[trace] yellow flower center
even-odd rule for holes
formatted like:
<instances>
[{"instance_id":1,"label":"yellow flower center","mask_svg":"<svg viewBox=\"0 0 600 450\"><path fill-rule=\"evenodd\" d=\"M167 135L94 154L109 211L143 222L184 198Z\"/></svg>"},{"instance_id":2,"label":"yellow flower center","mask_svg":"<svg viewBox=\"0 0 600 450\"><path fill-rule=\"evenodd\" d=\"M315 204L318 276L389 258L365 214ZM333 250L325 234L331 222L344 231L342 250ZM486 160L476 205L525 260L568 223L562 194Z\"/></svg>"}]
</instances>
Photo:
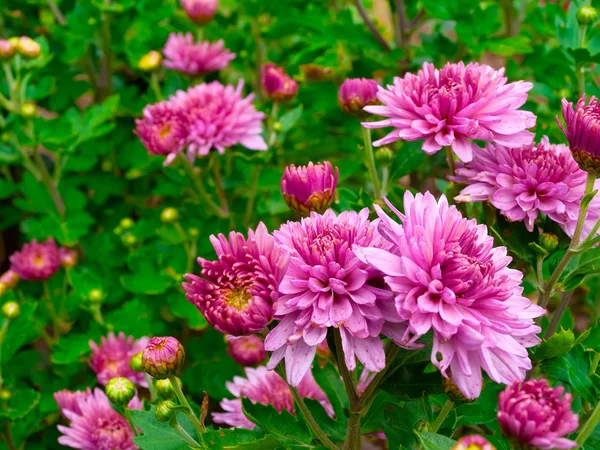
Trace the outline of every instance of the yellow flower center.
<instances>
[{"instance_id":1,"label":"yellow flower center","mask_svg":"<svg viewBox=\"0 0 600 450\"><path fill-rule=\"evenodd\" d=\"M226 302L228 305L240 310L244 309L249 303L251 296L246 290L240 289L233 289L227 297Z\"/></svg>"}]
</instances>

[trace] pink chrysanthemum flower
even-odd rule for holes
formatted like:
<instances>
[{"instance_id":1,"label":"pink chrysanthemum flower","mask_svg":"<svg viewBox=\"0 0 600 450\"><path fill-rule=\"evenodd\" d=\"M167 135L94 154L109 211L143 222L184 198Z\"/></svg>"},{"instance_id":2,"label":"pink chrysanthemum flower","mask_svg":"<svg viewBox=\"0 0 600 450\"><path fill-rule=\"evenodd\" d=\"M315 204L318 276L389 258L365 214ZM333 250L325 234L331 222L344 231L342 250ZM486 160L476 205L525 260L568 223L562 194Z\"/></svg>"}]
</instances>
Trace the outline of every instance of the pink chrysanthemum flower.
<instances>
[{"instance_id":1,"label":"pink chrysanthemum flower","mask_svg":"<svg viewBox=\"0 0 600 450\"><path fill-rule=\"evenodd\" d=\"M49 238L44 242L39 242L35 240L23 245L20 251L14 253L9 259L11 264L10 268L20 279L34 281L40 281L49 279L56 273L61 264L59 251L53 239Z\"/></svg>"},{"instance_id":2,"label":"pink chrysanthemum flower","mask_svg":"<svg viewBox=\"0 0 600 450\"><path fill-rule=\"evenodd\" d=\"M196 23L201 25L210 22L216 13L218 8L219 2L218 0L180 0L181 5L190 19Z\"/></svg>"},{"instance_id":3,"label":"pink chrysanthemum flower","mask_svg":"<svg viewBox=\"0 0 600 450\"><path fill-rule=\"evenodd\" d=\"M394 84L379 90L378 98L385 106L366 106L365 111L388 118L378 122L364 122L363 127L370 128L395 127L393 131L384 138L374 142L375 147L400 140L411 141L423 139L422 150L432 155L448 145L464 163L472 159L473 150L478 148L470 139L493 141L501 145L516 147L527 145L532 142L533 134L525 130L534 126L537 119L532 112L518 110L527 101L527 92L533 88L533 83L521 81L507 84L504 69L496 70L489 66L476 63L461 63L449 63L439 70L430 63L424 63L423 67L416 75L408 73L402 78L394 78Z\"/></svg>"},{"instance_id":4,"label":"pink chrysanthemum flower","mask_svg":"<svg viewBox=\"0 0 600 450\"><path fill-rule=\"evenodd\" d=\"M538 333L541 329L531 320L544 314L544 310L522 295L522 273L507 267L511 260L505 247L493 247L493 238L488 235L485 226L463 218L455 206L450 206L443 195L438 203L430 193L416 195L406 192L404 198L404 215L387 203L403 224L392 221L378 206L377 211L381 219L379 230L391 246L390 250L375 248L356 249L358 256L384 273L386 282L395 294L395 303L401 318L409 322L408 330L416 340L433 329L432 363L437 366L445 377L450 377L464 395L471 399L479 397L482 385L482 367L495 382L507 384L523 380L531 364L526 348L539 343Z\"/></svg>"},{"instance_id":5,"label":"pink chrysanthemum flower","mask_svg":"<svg viewBox=\"0 0 600 450\"><path fill-rule=\"evenodd\" d=\"M361 118L364 118L370 115L364 110L364 106L375 105L379 103L377 96L379 89L379 85L375 80L362 78L356 78L354 79L347 79L343 82L338 91L338 103L341 109L348 114Z\"/></svg>"},{"instance_id":6,"label":"pink chrysanthemum flower","mask_svg":"<svg viewBox=\"0 0 600 450\"><path fill-rule=\"evenodd\" d=\"M463 437L458 440L456 444L450 450L497 450L487 439L480 435L469 435Z\"/></svg>"},{"instance_id":7,"label":"pink chrysanthemum flower","mask_svg":"<svg viewBox=\"0 0 600 450\"><path fill-rule=\"evenodd\" d=\"M276 66L273 62L269 62L261 68L261 82L264 93L271 100L277 102L284 102L292 100L296 97L298 90L298 83L290 77L285 71L283 67Z\"/></svg>"},{"instance_id":8,"label":"pink chrysanthemum flower","mask_svg":"<svg viewBox=\"0 0 600 450\"><path fill-rule=\"evenodd\" d=\"M267 144L261 136L264 113L257 111L252 103L254 94L242 98L243 80L239 80L237 87L230 85L224 86L217 81L199 84L185 91L178 91L169 101L175 102L181 110L185 111L186 119L188 123L188 156L192 159L196 156L205 156L213 148L223 155L226 148L239 144L251 150L267 150Z\"/></svg>"},{"instance_id":9,"label":"pink chrysanthemum flower","mask_svg":"<svg viewBox=\"0 0 600 450\"><path fill-rule=\"evenodd\" d=\"M116 412L111 406L104 392L99 389L89 390L85 392L78 392L62 391L55 393L55 398L63 414L70 422L69 426L57 425L58 430L63 434L57 439L60 444L68 447L85 450L133 450L138 448L133 442L134 435L126 419ZM135 396L128 405L128 409L142 409L142 402Z\"/></svg>"},{"instance_id":10,"label":"pink chrysanthemum flower","mask_svg":"<svg viewBox=\"0 0 600 450\"><path fill-rule=\"evenodd\" d=\"M198 257L198 262L202 268L201 277L191 274L184 275L188 283L183 283L187 299L200 310L208 322L220 332L236 336L248 335L263 329L270 323L273 317L273 305L278 299L277 289L287 267L288 255L279 249L273 238L268 232L266 226L261 222L255 231L249 230L247 240L241 233L231 232L228 240L224 235L210 236L218 258L215 262Z\"/></svg>"},{"instance_id":11,"label":"pink chrysanthemum flower","mask_svg":"<svg viewBox=\"0 0 600 450\"><path fill-rule=\"evenodd\" d=\"M564 437L578 429L579 417L571 409L572 395L567 393L563 395L565 389L561 386L552 389L545 380L530 380L521 384L517 382L505 389L499 396L499 407L497 417L503 432L505 436L516 443L538 449L566 449L578 447L577 443Z\"/></svg>"},{"instance_id":12,"label":"pink chrysanthemum flower","mask_svg":"<svg viewBox=\"0 0 600 450\"><path fill-rule=\"evenodd\" d=\"M339 175L339 171L337 167L334 168L328 160L323 163L314 164L310 161L307 166L296 166L293 164L286 166L281 182L281 191L285 202L291 210L303 216L308 216L312 210L318 213L324 213L335 199L335 192Z\"/></svg>"},{"instance_id":13,"label":"pink chrysanthemum flower","mask_svg":"<svg viewBox=\"0 0 600 450\"><path fill-rule=\"evenodd\" d=\"M227 352L232 359L242 366L255 366L263 362L266 358L267 354L264 348L264 343L262 339L255 335L237 337L233 336L227 336Z\"/></svg>"},{"instance_id":14,"label":"pink chrysanthemum flower","mask_svg":"<svg viewBox=\"0 0 600 450\"><path fill-rule=\"evenodd\" d=\"M541 212L563 226L572 221L576 221L579 213L579 206L584 193L587 174L578 167L569 150L564 144L552 145L545 136L538 145L533 144L520 148L509 148L496 144L489 144L484 148L477 151L472 161L457 167L456 176L452 180L469 184L455 199L460 202L475 202L488 201L495 207L510 221L524 221L528 230L533 231L535 221Z\"/></svg>"},{"instance_id":15,"label":"pink chrysanthemum flower","mask_svg":"<svg viewBox=\"0 0 600 450\"><path fill-rule=\"evenodd\" d=\"M136 119L136 128L134 133L139 137L142 143L149 153L155 155L172 155L176 156L185 146L188 138L188 126L187 117L179 106L179 105L172 101L164 101L159 103L151 105L147 105L144 109L142 119Z\"/></svg>"},{"instance_id":16,"label":"pink chrysanthemum flower","mask_svg":"<svg viewBox=\"0 0 600 450\"><path fill-rule=\"evenodd\" d=\"M224 47L224 41L220 40L214 43L206 41L195 43L191 33L171 33L168 38L163 49L163 53L165 57L162 64L167 68L193 76L197 76L220 70L228 66L231 61L237 56Z\"/></svg>"},{"instance_id":17,"label":"pink chrysanthemum flower","mask_svg":"<svg viewBox=\"0 0 600 450\"><path fill-rule=\"evenodd\" d=\"M92 350L89 365L96 374L99 384L106 385L112 378L121 377L125 377L136 384L144 387L148 386L143 373L133 371L130 366L130 360L136 354L144 350L149 342L149 338L145 337L135 340L132 336L128 337L122 332L116 337L112 331L105 337L101 337L101 341L100 346L90 339L89 344Z\"/></svg>"},{"instance_id":18,"label":"pink chrysanthemum flower","mask_svg":"<svg viewBox=\"0 0 600 450\"><path fill-rule=\"evenodd\" d=\"M274 233L275 240L291 255L288 270L279 287L280 294L275 317L281 321L269 334L265 341L265 349L274 352L267 367L274 368L285 356L287 381L295 387L309 370L319 344L325 341L329 327L339 328L346 364L351 371L356 367L355 355L369 371L378 372L385 366L385 356L380 336L382 332L402 344L404 333L402 321L395 311L391 293L384 284L381 272L360 261L352 250L352 245L381 247L384 241L377 231L376 224L368 220L369 212L367 207L360 212L346 211L337 216L331 209L321 215L314 213L300 222L288 222Z\"/></svg>"},{"instance_id":19,"label":"pink chrysanthemum flower","mask_svg":"<svg viewBox=\"0 0 600 450\"><path fill-rule=\"evenodd\" d=\"M285 409L294 415L294 404L292 394L288 385L276 372L270 371L264 366L245 369L246 378L235 376L232 382L226 382L227 389L236 397L232 399L223 399L219 405L225 412L212 414L213 420L217 423L225 424L235 428L253 429L255 425L244 414L242 410L242 398L247 398L254 403L259 403L263 405L271 405L280 413ZM333 417L333 409L326 395L314 380L311 372L307 372L297 388L300 397L316 400L324 407L329 416Z\"/></svg>"}]
</instances>

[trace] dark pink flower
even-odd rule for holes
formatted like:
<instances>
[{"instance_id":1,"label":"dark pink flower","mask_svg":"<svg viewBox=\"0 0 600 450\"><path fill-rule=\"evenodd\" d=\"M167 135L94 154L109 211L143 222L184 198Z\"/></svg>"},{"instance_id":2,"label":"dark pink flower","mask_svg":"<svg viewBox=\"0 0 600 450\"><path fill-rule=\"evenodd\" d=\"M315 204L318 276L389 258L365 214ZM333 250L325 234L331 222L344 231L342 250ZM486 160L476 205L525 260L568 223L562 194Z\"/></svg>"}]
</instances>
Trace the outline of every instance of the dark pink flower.
<instances>
[{"instance_id":1,"label":"dark pink flower","mask_svg":"<svg viewBox=\"0 0 600 450\"><path fill-rule=\"evenodd\" d=\"M324 213L335 199L335 192L339 175L339 171L337 167L333 168L329 161L315 164L309 162L307 166L296 166L292 164L286 167L281 182L281 190L285 201L291 210L303 216L308 216L312 210L319 213Z\"/></svg>"},{"instance_id":2,"label":"dark pink flower","mask_svg":"<svg viewBox=\"0 0 600 450\"><path fill-rule=\"evenodd\" d=\"M578 429L579 418L571 409L572 395L567 393L563 395L565 389L561 386L554 388L550 387L545 379L540 380L530 380L522 384L517 382L506 388L499 396L498 420L505 436L516 443L530 446L539 449L567 449L577 447L577 443L564 437Z\"/></svg>"},{"instance_id":3,"label":"dark pink flower","mask_svg":"<svg viewBox=\"0 0 600 450\"><path fill-rule=\"evenodd\" d=\"M268 368L274 368L285 356L286 366L286 377L291 386L297 386L310 368L318 346L325 340L330 327L339 328L347 366L352 371L356 366L355 355L368 371L379 372L385 365L385 355L379 334L383 332L401 345L405 325L394 309L392 292L384 285L381 272L358 259L352 249L354 245L380 247L384 242L377 230L377 223L368 221L369 211L365 208L360 213L345 211L338 216L330 209L322 215L314 213L300 222L288 222L273 234L275 239L290 256L289 267L279 287L280 297L278 301L275 317L281 321L269 334L265 341L265 349L273 352Z\"/></svg>"},{"instance_id":4,"label":"dark pink flower","mask_svg":"<svg viewBox=\"0 0 600 450\"><path fill-rule=\"evenodd\" d=\"M394 84L379 90L378 98L385 106L366 106L365 111L388 118L378 122L364 122L363 126L369 128L395 127L393 131L384 138L374 142L375 147L400 140L410 141L423 140L422 149L430 155L449 145L463 163L472 160L473 150L478 148L471 140L493 141L499 144L511 147L521 147L532 142L533 134L525 130L534 126L537 118L531 112L518 110L527 101L527 92L533 88L533 83L520 81L507 84L504 69L496 70L489 66L476 63L461 63L449 63L439 70L430 63L424 63L423 67L416 75L408 73L402 78L394 78Z\"/></svg>"},{"instance_id":5,"label":"dark pink flower","mask_svg":"<svg viewBox=\"0 0 600 450\"><path fill-rule=\"evenodd\" d=\"M443 195L438 202L430 193L414 195L407 191L404 197L404 215L388 202L388 206L401 221L401 225L391 219L377 206L377 211L381 219L379 230L390 246L389 250L378 248L354 248L359 258L385 274L385 280L395 294L395 304L401 318L409 323L407 333L413 334L413 341L433 330L432 363L437 366L445 377L450 377L464 395L469 399L478 398L482 385L482 367L495 382L508 384L523 380L531 364L526 348L539 343L538 333L541 329L531 320L542 315L544 310L522 295L522 273L508 267L511 260L505 247L493 247L493 238L487 234L487 228L463 217L455 206L450 206Z\"/></svg>"},{"instance_id":6,"label":"dark pink flower","mask_svg":"<svg viewBox=\"0 0 600 450\"><path fill-rule=\"evenodd\" d=\"M223 399L219 405L225 412L212 414L213 420L217 423L227 424L233 428L243 428L252 429L256 426L242 412L242 398L247 398L254 403L273 406L279 412L286 410L294 414L294 404L292 394L288 385L277 373L268 370L263 365L254 369L249 367L245 369L246 378L235 376L232 382L226 382L227 389L236 397L232 399ZM319 401L325 409L329 416L333 416L333 409L326 395L315 381L311 373L308 371L297 387L300 397Z\"/></svg>"},{"instance_id":7,"label":"dark pink flower","mask_svg":"<svg viewBox=\"0 0 600 450\"><path fill-rule=\"evenodd\" d=\"M20 251L16 252L9 258L11 265L10 269L21 279L32 281L42 281L51 278L59 268L61 264L59 252L57 247L53 239L49 238L44 242L39 242L35 240L23 245Z\"/></svg>"},{"instance_id":8,"label":"dark pink flower","mask_svg":"<svg viewBox=\"0 0 600 450\"><path fill-rule=\"evenodd\" d=\"M165 379L174 376L179 376L183 367L185 360L185 351L183 345L174 337L168 336L166 337L155 337L151 338L142 354L142 365L146 373L159 380Z\"/></svg>"},{"instance_id":9,"label":"dark pink flower","mask_svg":"<svg viewBox=\"0 0 600 450\"><path fill-rule=\"evenodd\" d=\"M130 361L133 356L143 350L149 342L149 338L145 337L135 340L132 336L126 337L123 331L116 337L112 331L106 337L101 337L100 346L90 339L89 344L92 350L89 365L96 374L100 384L105 385L113 378L124 377L136 384L144 387L148 386L143 373L133 371L130 366Z\"/></svg>"},{"instance_id":10,"label":"dark pink flower","mask_svg":"<svg viewBox=\"0 0 600 450\"><path fill-rule=\"evenodd\" d=\"M147 105L144 109L142 119L136 119L136 126L135 133L140 139L142 143L149 153L155 155L171 155L175 156L185 147L188 136L188 124L187 117L179 106L179 105L172 101L164 101L159 103L151 105Z\"/></svg>"},{"instance_id":11,"label":"dark pink flower","mask_svg":"<svg viewBox=\"0 0 600 450\"><path fill-rule=\"evenodd\" d=\"M239 364L243 366L255 366L263 362L266 358L267 354L264 348L264 341L255 335L249 335L239 337L231 336L227 336L227 353Z\"/></svg>"},{"instance_id":12,"label":"dark pink flower","mask_svg":"<svg viewBox=\"0 0 600 450\"><path fill-rule=\"evenodd\" d=\"M496 450L496 448L491 444L483 437L479 435L470 435L462 437L458 440L456 444L450 450Z\"/></svg>"},{"instance_id":13,"label":"dark pink flower","mask_svg":"<svg viewBox=\"0 0 600 450\"><path fill-rule=\"evenodd\" d=\"M216 13L219 4L219 0L180 0L181 5L190 19L198 24L205 24L211 21Z\"/></svg>"},{"instance_id":14,"label":"dark pink flower","mask_svg":"<svg viewBox=\"0 0 600 450\"><path fill-rule=\"evenodd\" d=\"M167 68L193 76L197 76L204 75L211 72L218 71L228 66L231 61L237 56L224 47L224 41L220 40L214 43L206 41L195 43L191 33L184 34L180 33L171 33L168 38L163 49L163 53L165 57L162 64Z\"/></svg>"},{"instance_id":15,"label":"dark pink flower","mask_svg":"<svg viewBox=\"0 0 600 450\"><path fill-rule=\"evenodd\" d=\"M288 258L287 254L279 249L273 238L268 232L266 226L261 222L255 231L249 230L247 240L241 233L231 232L228 240L224 235L210 236L218 258L215 262L198 257L198 262L202 268L201 277L191 274L184 275L188 283L183 283L187 299L199 309L209 323L222 333L238 336L248 335L263 329L270 323L273 317L273 305L278 299L277 288L286 270Z\"/></svg>"},{"instance_id":16,"label":"dark pink flower","mask_svg":"<svg viewBox=\"0 0 600 450\"><path fill-rule=\"evenodd\" d=\"M378 84L375 80L362 78L356 78L354 79L347 79L343 82L338 91L338 103L342 110L348 114L361 118L364 118L370 115L363 108L370 105L375 105L379 103L377 96L379 88Z\"/></svg>"},{"instance_id":17,"label":"dark pink flower","mask_svg":"<svg viewBox=\"0 0 600 450\"><path fill-rule=\"evenodd\" d=\"M283 102L292 100L296 97L298 89L297 83L285 72L284 68L276 66L274 63L270 62L263 66L261 70L261 81L263 90L269 99L276 102Z\"/></svg>"}]
</instances>

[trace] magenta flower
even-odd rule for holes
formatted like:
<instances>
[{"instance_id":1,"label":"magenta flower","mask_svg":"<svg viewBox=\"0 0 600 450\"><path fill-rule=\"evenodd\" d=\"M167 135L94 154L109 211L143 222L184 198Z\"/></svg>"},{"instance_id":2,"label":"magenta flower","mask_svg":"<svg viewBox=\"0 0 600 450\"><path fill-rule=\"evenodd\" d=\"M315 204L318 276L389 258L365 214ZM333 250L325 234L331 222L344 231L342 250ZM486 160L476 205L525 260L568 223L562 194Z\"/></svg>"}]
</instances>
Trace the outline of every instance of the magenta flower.
<instances>
[{"instance_id":1,"label":"magenta flower","mask_svg":"<svg viewBox=\"0 0 600 450\"><path fill-rule=\"evenodd\" d=\"M19 277L15 271L11 269L9 269L9 270L3 273L0 277L0 284L4 285L5 287L9 289L13 288L18 284L19 278Z\"/></svg>"},{"instance_id":2,"label":"magenta flower","mask_svg":"<svg viewBox=\"0 0 600 450\"><path fill-rule=\"evenodd\" d=\"M468 184L455 199L460 202L475 202L488 201L495 207L510 221L524 221L528 230L533 231L534 223L540 213L546 215L561 225L577 220L580 205L584 192L587 174L579 168L565 145L552 145L545 136L538 145L533 144L520 148L509 148L496 144L488 144L486 148L479 149L471 162L458 166L456 176L452 180Z\"/></svg>"},{"instance_id":3,"label":"magenta flower","mask_svg":"<svg viewBox=\"0 0 600 450\"><path fill-rule=\"evenodd\" d=\"M504 69L496 70L489 66L476 63L465 64L461 62L457 64L449 63L439 70L430 63L424 63L423 68L415 75L408 73L402 78L394 78L394 84L379 90L378 98L385 106L366 106L365 111L388 118L378 122L364 122L363 127L370 128L395 127L393 131L384 138L374 142L375 147L400 140L411 141L423 139L422 149L430 155L449 145L463 162L471 162L473 151L479 148L469 140L475 139L494 142L511 147L521 147L532 142L533 134L525 130L534 126L537 118L531 112L518 110L527 101L527 92L533 88L533 83L521 81L507 84Z\"/></svg>"},{"instance_id":4,"label":"magenta flower","mask_svg":"<svg viewBox=\"0 0 600 450\"><path fill-rule=\"evenodd\" d=\"M284 409L294 414L294 404L292 394L288 385L277 373L270 371L264 366L245 369L246 378L235 376L232 382L226 382L227 389L236 397L232 399L223 399L219 405L226 412L218 413L212 413L213 420L217 423L227 424L233 428L241 428L252 429L256 426L242 412L242 398L247 398L254 403L259 403L263 405L272 405L280 414ZM323 406L329 416L333 417L333 409L326 395L315 381L311 373L308 371L298 386L298 392L301 397L316 400Z\"/></svg>"},{"instance_id":5,"label":"magenta flower","mask_svg":"<svg viewBox=\"0 0 600 450\"><path fill-rule=\"evenodd\" d=\"M407 191L404 197L404 215L388 202L388 205L401 221L402 226L392 220L377 206L377 211L381 221L378 229L391 246L389 250L378 248L354 248L360 259L371 264L385 274L385 280L395 294L395 304L401 318L409 322L408 331L416 339L433 330L432 363L437 366L445 377L450 377L464 395L470 399L478 398L482 385L481 367L495 382L508 384L523 380L531 364L526 348L539 343L538 333L540 329L532 320L545 312L522 295L522 273L507 267L511 260L505 247L493 248L493 238L488 235L484 226L463 218L455 206L450 206L443 195L438 203L430 193L414 195Z\"/></svg>"},{"instance_id":6,"label":"magenta flower","mask_svg":"<svg viewBox=\"0 0 600 450\"><path fill-rule=\"evenodd\" d=\"M215 14L218 8L219 2L218 0L180 0L181 5L190 19L198 24L205 24L211 21Z\"/></svg>"},{"instance_id":7,"label":"magenta flower","mask_svg":"<svg viewBox=\"0 0 600 450\"><path fill-rule=\"evenodd\" d=\"M483 437L479 435L470 435L462 437L458 440L456 444L450 450L496 450L496 448L491 444Z\"/></svg>"},{"instance_id":8,"label":"magenta flower","mask_svg":"<svg viewBox=\"0 0 600 450\"><path fill-rule=\"evenodd\" d=\"M339 171L337 167L334 168L328 160L323 163L317 163L316 165L311 162L306 166L296 166L292 164L286 167L281 182L281 189L285 202L291 210L305 217L309 215L312 210L323 214L335 199L335 192L339 175Z\"/></svg>"},{"instance_id":9,"label":"magenta flower","mask_svg":"<svg viewBox=\"0 0 600 450\"><path fill-rule=\"evenodd\" d=\"M138 448L133 442L134 435L126 419L116 412L111 406L104 392L99 389L74 392L64 390L53 394L61 410L62 415L70 421L69 426L60 425L56 426L62 434L58 439L59 444L73 448L85 450L133 450ZM141 409L143 405L139 398L135 397L129 402L128 409Z\"/></svg>"},{"instance_id":10,"label":"magenta flower","mask_svg":"<svg viewBox=\"0 0 600 450\"><path fill-rule=\"evenodd\" d=\"M289 101L295 98L297 94L298 88L296 81L291 78L285 71L283 67L279 67L271 62L264 65L261 69L261 84L266 96L271 100L277 102L282 102Z\"/></svg>"},{"instance_id":11,"label":"magenta flower","mask_svg":"<svg viewBox=\"0 0 600 450\"><path fill-rule=\"evenodd\" d=\"M162 64L167 68L193 76L198 76L207 74L211 72L218 71L228 66L231 61L237 56L224 47L224 41L220 40L214 43L206 41L195 43L191 33L171 33L168 38L163 49L163 53L165 57Z\"/></svg>"},{"instance_id":12,"label":"magenta flower","mask_svg":"<svg viewBox=\"0 0 600 450\"><path fill-rule=\"evenodd\" d=\"M545 379L540 380L530 380L521 384L517 382L506 388L499 396L499 407L497 417L503 432L507 438L519 444L527 445L539 449L565 449L578 447L577 443L564 437L578 429L579 418L571 409L572 395L567 393L563 395L565 389L561 386L554 388L550 387Z\"/></svg>"},{"instance_id":13,"label":"magenta flower","mask_svg":"<svg viewBox=\"0 0 600 450\"><path fill-rule=\"evenodd\" d=\"M362 78L356 78L354 79L347 79L343 82L338 91L338 103L342 110L348 114L361 118L369 117L369 113L362 109L366 106L379 104L377 96L379 88L378 84L375 80Z\"/></svg>"},{"instance_id":14,"label":"magenta flower","mask_svg":"<svg viewBox=\"0 0 600 450\"><path fill-rule=\"evenodd\" d=\"M53 239L49 238L44 242L39 242L35 240L23 245L20 251L14 253L9 259L11 264L10 268L20 279L32 281L42 281L51 278L57 271L61 264L59 252L57 247Z\"/></svg>"},{"instance_id":15,"label":"magenta flower","mask_svg":"<svg viewBox=\"0 0 600 450\"><path fill-rule=\"evenodd\" d=\"M230 85L224 86L217 81L199 84L185 91L179 91L169 100L176 103L181 110L185 112L188 128L188 158L193 159L196 155L201 156L207 155L213 147L223 155L225 148L239 144L251 150L267 150L267 144L261 136L264 113L257 111L252 103L254 94L242 98L243 80L239 80L237 87Z\"/></svg>"},{"instance_id":16,"label":"magenta flower","mask_svg":"<svg viewBox=\"0 0 600 450\"><path fill-rule=\"evenodd\" d=\"M325 340L330 327L338 328L341 336L347 367L352 370L356 367L355 354L368 371L379 372L385 365L385 356L382 343L379 336L382 332L392 338L400 345L404 345L404 324L394 309L392 292L384 285L381 272L358 259L352 250L353 245L380 248L385 242L377 231L377 222L368 221L369 212L367 207L360 212L346 211L337 216L331 209L321 215L314 213L300 222L288 222L274 233L275 240L291 255L288 270L279 287L280 297L277 304L275 317L281 321L269 334L265 341L265 349L273 353L267 368L274 368L285 356L286 364L286 377L291 386L297 386L309 370L318 346Z\"/></svg>"},{"instance_id":17,"label":"magenta flower","mask_svg":"<svg viewBox=\"0 0 600 450\"><path fill-rule=\"evenodd\" d=\"M186 146L188 135L188 126L187 117L178 104L172 101L165 101L151 105L147 105L144 109L142 119L136 119L136 128L134 133L139 137L142 143L149 153L155 155L171 155L175 156Z\"/></svg>"},{"instance_id":18,"label":"magenta flower","mask_svg":"<svg viewBox=\"0 0 600 450\"><path fill-rule=\"evenodd\" d=\"M61 247L59 250L59 254L61 265L65 268L73 268L77 263L78 259L78 255L76 251L70 248L66 247Z\"/></svg>"},{"instance_id":19,"label":"magenta flower","mask_svg":"<svg viewBox=\"0 0 600 450\"><path fill-rule=\"evenodd\" d=\"M264 348L264 341L255 335L237 337L233 336L227 336L227 353L239 364L243 366L255 366L263 362L266 358L267 354Z\"/></svg>"},{"instance_id":20,"label":"magenta flower","mask_svg":"<svg viewBox=\"0 0 600 450\"><path fill-rule=\"evenodd\" d=\"M188 283L183 283L187 299L200 310L208 322L220 332L236 336L248 335L263 329L270 323L273 317L273 305L278 299L277 288L286 270L289 255L279 249L273 238L268 232L266 226L261 222L255 231L249 230L247 240L241 233L231 232L228 239L222 234L210 238L218 258L215 262L198 257L198 262L202 268L201 277L191 274L184 275Z\"/></svg>"},{"instance_id":21,"label":"magenta flower","mask_svg":"<svg viewBox=\"0 0 600 450\"><path fill-rule=\"evenodd\" d=\"M101 337L100 346L90 339L89 344L92 350L89 365L96 374L99 384L106 385L113 378L124 377L136 384L147 388L148 386L143 373L133 371L130 366L130 361L133 356L143 350L149 342L149 338L145 337L135 340L132 336L126 337L123 331L116 337L112 331L106 337Z\"/></svg>"},{"instance_id":22,"label":"magenta flower","mask_svg":"<svg viewBox=\"0 0 600 450\"><path fill-rule=\"evenodd\" d=\"M155 337L151 338L142 354L142 365L146 373L156 379L160 380L180 375L185 361L185 351L183 345L174 337L168 336L166 337Z\"/></svg>"},{"instance_id":23,"label":"magenta flower","mask_svg":"<svg viewBox=\"0 0 600 450\"><path fill-rule=\"evenodd\" d=\"M588 105L583 94L576 105L575 110L572 103L563 98L562 101L562 115L565 123L564 127L556 115L556 121L567 139L571 151L575 160L579 165L582 170L596 175L600 175L600 105L597 98L592 96Z\"/></svg>"}]
</instances>

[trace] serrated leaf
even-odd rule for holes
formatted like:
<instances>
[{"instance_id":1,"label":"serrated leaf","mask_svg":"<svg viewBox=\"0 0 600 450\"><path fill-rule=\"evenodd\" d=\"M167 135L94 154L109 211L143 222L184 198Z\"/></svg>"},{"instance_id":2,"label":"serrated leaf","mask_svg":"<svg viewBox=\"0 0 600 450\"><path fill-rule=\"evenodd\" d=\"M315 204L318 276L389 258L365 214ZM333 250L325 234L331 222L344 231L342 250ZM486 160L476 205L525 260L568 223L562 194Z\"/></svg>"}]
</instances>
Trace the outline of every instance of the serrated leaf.
<instances>
[{"instance_id":1,"label":"serrated leaf","mask_svg":"<svg viewBox=\"0 0 600 450\"><path fill-rule=\"evenodd\" d=\"M556 357L567 353L572 347L575 341L575 337L572 330L566 330L561 328L561 330L537 346L535 351L532 356L532 359L539 361Z\"/></svg>"},{"instance_id":2,"label":"serrated leaf","mask_svg":"<svg viewBox=\"0 0 600 450\"><path fill-rule=\"evenodd\" d=\"M243 398L242 401L244 413L251 421L259 426L268 433L277 436L279 440L283 439L291 445L294 443L309 443L311 440L310 434L304 425L293 415L288 410L284 409L280 413L271 405L266 406L258 403L254 404L247 398Z\"/></svg>"},{"instance_id":3,"label":"serrated leaf","mask_svg":"<svg viewBox=\"0 0 600 450\"><path fill-rule=\"evenodd\" d=\"M134 438L134 443L144 450L178 450L189 449L190 447L183 439L178 432L167 423L157 421L155 417L156 406L152 406L151 411L137 410L129 410L133 424L141 430L143 434ZM185 429L193 438L197 439L197 434L192 424L186 416L181 413L177 413L177 420L181 427Z\"/></svg>"},{"instance_id":4,"label":"serrated leaf","mask_svg":"<svg viewBox=\"0 0 600 450\"><path fill-rule=\"evenodd\" d=\"M13 391L11 397L4 408L0 409L0 417L3 417L12 420L20 419L24 417L37 406L41 397L40 393L32 389L18 389Z\"/></svg>"},{"instance_id":5,"label":"serrated leaf","mask_svg":"<svg viewBox=\"0 0 600 450\"><path fill-rule=\"evenodd\" d=\"M424 450L450 450L457 442L445 436L434 433L428 432L417 432L416 434L422 445Z\"/></svg>"},{"instance_id":6,"label":"serrated leaf","mask_svg":"<svg viewBox=\"0 0 600 450\"><path fill-rule=\"evenodd\" d=\"M277 440L274 435L266 435L261 431L238 428L236 429L229 429L209 430L202 434L202 441L209 449L216 450L267 450L271 449L282 448L281 444Z\"/></svg>"}]
</instances>

